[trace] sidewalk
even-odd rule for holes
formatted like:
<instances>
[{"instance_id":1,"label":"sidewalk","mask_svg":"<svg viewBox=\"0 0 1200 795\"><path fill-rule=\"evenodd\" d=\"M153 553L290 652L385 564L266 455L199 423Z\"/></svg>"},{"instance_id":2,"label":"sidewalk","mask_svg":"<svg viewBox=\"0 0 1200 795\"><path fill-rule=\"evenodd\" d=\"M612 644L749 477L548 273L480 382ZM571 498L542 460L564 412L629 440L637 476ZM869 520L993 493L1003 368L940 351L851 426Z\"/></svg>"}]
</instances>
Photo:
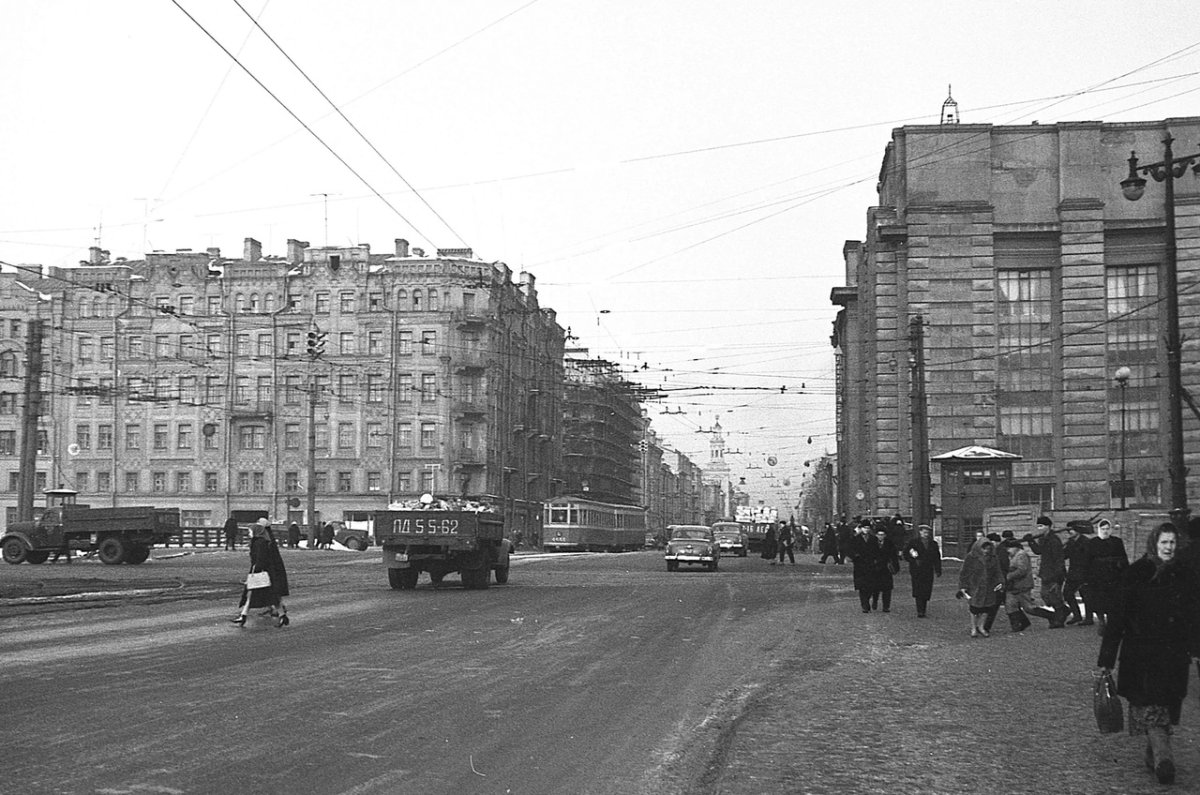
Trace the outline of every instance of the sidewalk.
<instances>
[{"instance_id":1,"label":"sidewalk","mask_svg":"<svg viewBox=\"0 0 1200 795\"><path fill-rule=\"evenodd\" d=\"M892 613L863 614L849 582L849 567L817 567L809 582L836 589L832 603L790 611L791 634L782 625L772 667L776 673L727 731L722 768L713 771L703 792L743 795L771 793L954 793L1122 795L1146 792L1200 792L1200 687L1193 676L1174 743L1178 772L1174 786L1160 786L1142 762L1145 739L1098 733L1091 706L1092 673L1100 642L1094 626L1050 630L1042 619L1023 633L1013 635L1002 610L990 638L970 638L966 604L953 598L959 567L953 564L937 583L928 619L916 619L907 576L897 576Z\"/></svg>"}]
</instances>

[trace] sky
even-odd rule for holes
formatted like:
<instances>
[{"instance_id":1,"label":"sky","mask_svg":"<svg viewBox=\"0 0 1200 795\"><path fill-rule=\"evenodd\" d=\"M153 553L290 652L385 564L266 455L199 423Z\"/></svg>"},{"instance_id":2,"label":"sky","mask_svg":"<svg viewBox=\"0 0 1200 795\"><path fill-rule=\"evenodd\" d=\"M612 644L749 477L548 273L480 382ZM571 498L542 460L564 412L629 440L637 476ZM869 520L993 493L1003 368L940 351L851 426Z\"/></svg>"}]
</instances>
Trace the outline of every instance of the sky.
<instances>
[{"instance_id":1,"label":"sky","mask_svg":"<svg viewBox=\"0 0 1200 795\"><path fill-rule=\"evenodd\" d=\"M752 498L786 508L795 504L809 465L834 448L833 288L846 284L842 245L863 238L885 146L900 125L935 123L951 89L963 123L1017 124L1088 120L1131 121L1200 114L1200 38L1187 0L1026 2L825 2L821 0L140 0L3 0L0 11L0 263L74 266L96 245L132 260L149 251L220 247L226 256L240 256L244 237L257 238L267 254L283 255L290 237L322 245L367 244L382 253L399 237L425 249L471 247L477 258L534 274L542 306L553 308L577 345L620 365L630 378L665 395L647 406L653 428L667 444L704 466L714 423L721 422L734 477L744 477Z\"/></svg>"}]
</instances>

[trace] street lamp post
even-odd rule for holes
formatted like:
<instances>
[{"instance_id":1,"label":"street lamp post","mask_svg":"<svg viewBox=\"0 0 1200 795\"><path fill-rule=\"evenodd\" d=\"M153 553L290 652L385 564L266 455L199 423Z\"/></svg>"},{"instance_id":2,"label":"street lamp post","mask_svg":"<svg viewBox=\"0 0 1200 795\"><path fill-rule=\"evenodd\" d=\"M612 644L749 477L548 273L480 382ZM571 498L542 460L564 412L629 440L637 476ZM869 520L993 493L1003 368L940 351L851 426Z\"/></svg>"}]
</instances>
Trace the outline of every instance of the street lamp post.
<instances>
[{"instance_id":1,"label":"street lamp post","mask_svg":"<svg viewBox=\"0 0 1200 795\"><path fill-rule=\"evenodd\" d=\"M1173 138L1168 132L1163 139L1164 152L1162 161L1140 167L1135 151L1130 153L1128 177L1120 183L1125 199L1136 201L1143 195L1146 182L1140 175L1147 174L1157 181L1164 182L1165 212L1165 261L1163 271L1167 320L1168 422L1169 426L1168 471L1171 487L1171 508L1187 510L1188 502L1183 443L1182 411L1181 342L1179 319L1174 180L1184 174L1189 166L1196 166L1200 159L1200 153L1175 157L1172 148Z\"/></svg>"},{"instance_id":2,"label":"street lamp post","mask_svg":"<svg viewBox=\"0 0 1200 795\"><path fill-rule=\"evenodd\" d=\"M1120 508L1123 512L1127 508L1126 501L1126 390L1127 384L1131 375L1130 367L1122 366L1116 370L1113 376L1120 388L1121 403L1120 408Z\"/></svg>"}]
</instances>

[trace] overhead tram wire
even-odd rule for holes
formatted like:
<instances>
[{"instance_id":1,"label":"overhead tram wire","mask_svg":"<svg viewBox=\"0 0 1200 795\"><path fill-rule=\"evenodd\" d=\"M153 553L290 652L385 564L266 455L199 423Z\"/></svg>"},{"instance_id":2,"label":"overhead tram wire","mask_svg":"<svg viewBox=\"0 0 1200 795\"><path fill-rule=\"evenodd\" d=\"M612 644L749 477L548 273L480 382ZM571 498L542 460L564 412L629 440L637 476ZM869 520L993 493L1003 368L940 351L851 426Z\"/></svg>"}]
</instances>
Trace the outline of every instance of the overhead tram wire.
<instances>
[{"instance_id":1,"label":"overhead tram wire","mask_svg":"<svg viewBox=\"0 0 1200 795\"><path fill-rule=\"evenodd\" d=\"M419 236L436 247L433 238L423 232L407 218L381 193L303 120L278 96L269 88L246 66L231 52L201 23L184 8L178 0L169 0L192 22L278 104L340 163Z\"/></svg>"},{"instance_id":2,"label":"overhead tram wire","mask_svg":"<svg viewBox=\"0 0 1200 795\"><path fill-rule=\"evenodd\" d=\"M345 114L313 80L306 72L263 27L245 8L239 0L232 0L242 12L326 102L333 110L385 164L396 177L400 179L425 206L458 240L464 247L469 247L468 243L453 227L397 169L390 161L360 129Z\"/></svg>"}]
</instances>

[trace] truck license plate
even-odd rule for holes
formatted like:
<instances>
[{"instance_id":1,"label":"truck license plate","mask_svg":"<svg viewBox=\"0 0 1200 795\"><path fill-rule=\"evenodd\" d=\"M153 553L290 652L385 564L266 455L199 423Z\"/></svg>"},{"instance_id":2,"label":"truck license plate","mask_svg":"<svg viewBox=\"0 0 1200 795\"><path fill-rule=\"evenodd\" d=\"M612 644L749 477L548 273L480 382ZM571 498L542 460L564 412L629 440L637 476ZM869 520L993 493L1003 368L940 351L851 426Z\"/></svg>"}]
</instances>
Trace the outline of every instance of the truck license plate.
<instances>
[{"instance_id":1,"label":"truck license plate","mask_svg":"<svg viewBox=\"0 0 1200 795\"><path fill-rule=\"evenodd\" d=\"M408 562L408 556L406 552L397 554L395 559L400 562Z\"/></svg>"}]
</instances>

